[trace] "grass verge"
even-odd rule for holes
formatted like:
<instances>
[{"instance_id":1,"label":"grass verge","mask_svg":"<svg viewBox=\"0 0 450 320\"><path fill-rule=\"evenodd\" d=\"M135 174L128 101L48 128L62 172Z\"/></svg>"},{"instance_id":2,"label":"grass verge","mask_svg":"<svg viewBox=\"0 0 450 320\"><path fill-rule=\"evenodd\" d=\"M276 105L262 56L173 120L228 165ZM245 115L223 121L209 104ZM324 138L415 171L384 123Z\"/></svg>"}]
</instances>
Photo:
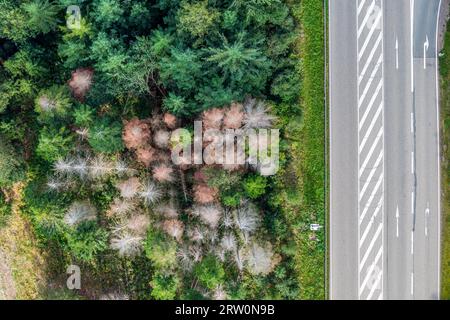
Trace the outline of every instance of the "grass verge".
<instances>
[{"instance_id":1,"label":"grass verge","mask_svg":"<svg viewBox=\"0 0 450 320\"><path fill-rule=\"evenodd\" d=\"M319 232L310 231L309 227L311 223L325 224L325 142L324 137L325 133L324 82L324 9L322 0L303 0L296 4L290 4L297 20L300 24L300 37L297 50L299 63L298 68L302 78L302 85L300 103L301 120L291 119L288 127L292 129L288 134L289 145L287 153L291 159L290 163L278 177L276 194L282 213L291 227L295 238L296 250L294 257L294 263L300 287L299 299L312 300L326 299L325 280L326 271L325 264L325 231L323 227Z\"/></svg>"},{"instance_id":2,"label":"grass verge","mask_svg":"<svg viewBox=\"0 0 450 320\"><path fill-rule=\"evenodd\" d=\"M446 300L450 300L450 160L450 73L450 23L447 23L447 30L445 35L443 55L440 59L440 89L441 101L440 105L441 133L441 173L442 197L441 201L442 207L442 251L441 268L442 272L441 281L441 299Z\"/></svg>"}]
</instances>

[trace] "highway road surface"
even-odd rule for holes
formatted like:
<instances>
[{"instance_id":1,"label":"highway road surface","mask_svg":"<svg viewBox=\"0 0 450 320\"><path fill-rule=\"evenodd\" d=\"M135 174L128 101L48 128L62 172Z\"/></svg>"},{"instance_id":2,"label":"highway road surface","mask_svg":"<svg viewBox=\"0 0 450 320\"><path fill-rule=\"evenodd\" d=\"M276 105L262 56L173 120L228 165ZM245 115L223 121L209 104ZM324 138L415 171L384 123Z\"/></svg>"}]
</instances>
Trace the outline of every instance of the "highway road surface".
<instances>
[{"instance_id":1,"label":"highway road surface","mask_svg":"<svg viewBox=\"0 0 450 320\"><path fill-rule=\"evenodd\" d=\"M330 299L439 299L440 232L439 161L437 54L437 29L442 0L331 0L329 6L330 142Z\"/></svg>"}]
</instances>

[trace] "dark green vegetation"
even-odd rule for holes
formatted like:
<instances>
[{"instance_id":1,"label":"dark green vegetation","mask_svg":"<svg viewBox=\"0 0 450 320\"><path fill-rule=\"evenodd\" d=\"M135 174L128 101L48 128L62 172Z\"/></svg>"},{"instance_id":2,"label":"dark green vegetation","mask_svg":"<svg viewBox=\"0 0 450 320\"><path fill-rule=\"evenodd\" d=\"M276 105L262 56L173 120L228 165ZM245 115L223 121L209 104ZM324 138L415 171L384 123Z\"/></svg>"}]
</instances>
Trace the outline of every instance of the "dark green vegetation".
<instances>
[{"instance_id":1,"label":"dark green vegetation","mask_svg":"<svg viewBox=\"0 0 450 320\"><path fill-rule=\"evenodd\" d=\"M325 166L324 141L324 53L323 2L319 0L304 0L299 4L294 6L294 13L297 20L301 22L301 31L302 37L297 42L296 53L300 59L297 68L302 77L300 105L283 106L279 112L286 123L287 154L293 159L284 166L282 174L278 178L276 184L277 195L276 202L285 216L289 225L293 227L294 241L289 250L294 250L294 263L301 288L299 294L300 299L325 299L325 271L324 267L325 245L325 237L324 230L317 232L312 232L308 229L311 223L318 223L323 226L325 222L324 181ZM292 120L293 114L298 116Z\"/></svg>"},{"instance_id":2,"label":"dark green vegetation","mask_svg":"<svg viewBox=\"0 0 450 320\"><path fill-rule=\"evenodd\" d=\"M42 250L48 258L48 279L58 291L65 286L67 264L79 264L82 274L82 289L75 293L87 298L130 299L263 299L324 298L323 271L324 241L322 233L309 232L309 223L323 223L323 93L322 2L317 0L292 1L274 0L152 0L24 1L0 0L0 164L1 214L7 211L6 191L17 181L25 182L21 210L32 226ZM192 131L194 119L203 120L203 129L224 129L275 127L280 128L280 170L275 176L263 177L252 166L192 165L174 165L170 159L171 143L167 140L177 127ZM82 9L79 29L66 27L66 7L76 4ZM301 40L299 20L303 23Z\"/></svg>"},{"instance_id":3,"label":"dark green vegetation","mask_svg":"<svg viewBox=\"0 0 450 320\"><path fill-rule=\"evenodd\" d=\"M442 286L441 293L441 299L446 300L450 300L450 160L450 73L450 23L447 23L447 31L445 34L443 54L439 61L440 67L440 96L441 94L440 110L441 126L440 124L441 136L441 181L443 193L441 201L442 209L442 219L443 223L442 232L442 263L441 270L442 274L441 279Z\"/></svg>"}]
</instances>

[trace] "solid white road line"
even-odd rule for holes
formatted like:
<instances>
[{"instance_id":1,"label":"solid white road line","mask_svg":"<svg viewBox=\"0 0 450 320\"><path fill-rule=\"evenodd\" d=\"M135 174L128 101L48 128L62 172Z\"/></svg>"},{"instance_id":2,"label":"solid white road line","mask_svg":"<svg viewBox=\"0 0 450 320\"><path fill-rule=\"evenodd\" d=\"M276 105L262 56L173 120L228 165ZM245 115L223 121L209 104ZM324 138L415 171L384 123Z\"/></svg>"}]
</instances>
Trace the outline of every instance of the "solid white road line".
<instances>
[{"instance_id":1,"label":"solid white road line","mask_svg":"<svg viewBox=\"0 0 450 320\"><path fill-rule=\"evenodd\" d=\"M395 49L396 53L396 68L398 71L399 67L399 55L398 48L399 50L398 43L398 38L396 37Z\"/></svg>"},{"instance_id":2,"label":"solid white road line","mask_svg":"<svg viewBox=\"0 0 450 320\"><path fill-rule=\"evenodd\" d=\"M438 294L438 299L440 298L441 284L440 285L441 269L441 225L440 227L441 221L441 194L439 191L437 194L438 201L437 204L438 208L437 212L438 228L437 227L438 232L437 241L438 251L437 276L437 280L438 286L437 290ZM440 151L439 120L439 84L438 67L438 63L435 63L436 92L436 116L438 133L437 136L437 148L438 154L437 158L438 178L438 191L441 186L441 168L439 159L440 155ZM441 10L442 0L439 0L439 5L437 17L436 22L436 43L435 48L436 60L437 62L438 53L437 49L438 45L439 25L439 18Z\"/></svg>"},{"instance_id":3,"label":"solid white road line","mask_svg":"<svg viewBox=\"0 0 450 320\"><path fill-rule=\"evenodd\" d=\"M399 235L399 211L398 206L397 204L396 213L396 236L398 239Z\"/></svg>"},{"instance_id":4,"label":"solid white road line","mask_svg":"<svg viewBox=\"0 0 450 320\"><path fill-rule=\"evenodd\" d=\"M427 207L425 211L425 236L428 236L428 227L430 211L429 206L429 202L427 202Z\"/></svg>"},{"instance_id":5,"label":"solid white road line","mask_svg":"<svg viewBox=\"0 0 450 320\"><path fill-rule=\"evenodd\" d=\"M414 26L414 0L410 0L410 48L410 53L411 73L411 92L414 92L414 72L413 53L413 46Z\"/></svg>"},{"instance_id":6,"label":"solid white road line","mask_svg":"<svg viewBox=\"0 0 450 320\"><path fill-rule=\"evenodd\" d=\"M411 193L411 213L414 214L414 201L415 195L414 191L412 192Z\"/></svg>"},{"instance_id":7,"label":"solid white road line","mask_svg":"<svg viewBox=\"0 0 450 320\"><path fill-rule=\"evenodd\" d=\"M428 34L427 36L426 34L426 40L424 44L424 69L428 68L427 67L426 63L427 61L427 53L429 46Z\"/></svg>"},{"instance_id":8,"label":"solid white road line","mask_svg":"<svg viewBox=\"0 0 450 320\"><path fill-rule=\"evenodd\" d=\"M439 132L440 128L439 115L440 117L439 108L439 82L438 67L438 63L435 63L435 75L436 83L435 81L436 89L436 105L437 127L438 132L437 135L437 147L438 155L437 159L438 177L438 190L440 190L440 154L440 134ZM437 292L438 300L440 297L440 253L441 248L440 215L440 192L437 192L437 220L438 228L437 237L438 245L437 243L438 251L437 276L437 281L438 285ZM436 22L436 29L435 33L436 39L435 51L436 59L438 56L438 48L439 22L439 18L441 10L442 0L440 0L439 3L438 12Z\"/></svg>"}]
</instances>

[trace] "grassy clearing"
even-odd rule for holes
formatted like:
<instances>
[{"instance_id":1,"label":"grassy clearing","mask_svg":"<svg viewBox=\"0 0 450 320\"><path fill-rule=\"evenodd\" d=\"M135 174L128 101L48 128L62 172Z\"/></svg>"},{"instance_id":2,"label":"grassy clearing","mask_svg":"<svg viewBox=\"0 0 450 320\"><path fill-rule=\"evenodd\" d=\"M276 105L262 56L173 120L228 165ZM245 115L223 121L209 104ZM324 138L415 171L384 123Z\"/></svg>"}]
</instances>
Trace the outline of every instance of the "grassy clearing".
<instances>
[{"instance_id":1,"label":"grassy clearing","mask_svg":"<svg viewBox=\"0 0 450 320\"><path fill-rule=\"evenodd\" d=\"M291 163L279 176L277 195L282 212L293 230L296 244L295 264L300 286L299 299L325 299L325 241L324 230L313 232L309 230L310 223L318 223L323 226L325 222L324 192L325 176L324 132L325 128L324 115L324 59L323 0L303 0L297 5L292 5L296 18L301 23L300 38L298 43L299 69L302 79L301 99L299 108L301 112L301 120L292 119L287 127L292 129L286 135L290 141L287 154L291 157Z\"/></svg>"},{"instance_id":2,"label":"grassy clearing","mask_svg":"<svg viewBox=\"0 0 450 320\"><path fill-rule=\"evenodd\" d=\"M37 243L30 228L28 221L23 216L20 211L23 185L20 183L15 185L9 193L11 200L10 214L3 217L3 223L0 229L0 266L2 273L0 280L0 297L7 299L37 299L41 298L40 292L45 280L44 272L45 268L44 258L41 251L37 247Z\"/></svg>"},{"instance_id":3,"label":"grassy clearing","mask_svg":"<svg viewBox=\"0 0 450 320\"><path fill-rule=\"evenodd\" d=\"M441 102L440 106L441 118L441 151L442 153L441 162L442 208L442 219L443 223L442 238L442 273L441 282L442 286L441 293L442 300L450 300L450 160L450 73L450 23L448 23L445 37L444 54L440 60L440 67L441 77L440 82L441 86Z\"/></svg>"}]
</instances>

